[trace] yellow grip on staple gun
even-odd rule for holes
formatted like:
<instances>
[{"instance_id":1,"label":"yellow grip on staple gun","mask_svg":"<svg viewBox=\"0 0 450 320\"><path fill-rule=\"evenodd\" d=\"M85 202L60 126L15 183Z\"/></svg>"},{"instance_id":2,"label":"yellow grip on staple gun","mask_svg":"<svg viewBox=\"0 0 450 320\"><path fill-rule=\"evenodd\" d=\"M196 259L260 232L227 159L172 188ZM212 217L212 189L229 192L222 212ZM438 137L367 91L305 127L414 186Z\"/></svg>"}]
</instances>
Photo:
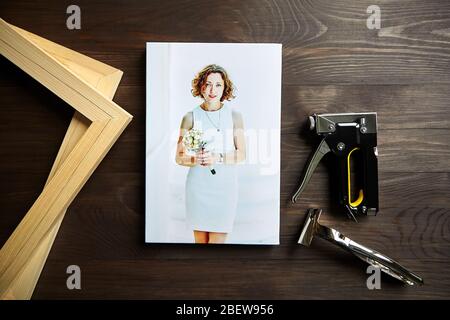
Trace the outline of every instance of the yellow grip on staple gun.
<instances>
[{"instance_id":1,"label":"yellow grip on staple gun","mask_svg":"<svg viewBox=\"0 0 450 320\"><path fill-rule=\"evenodd\" d=\"M353 207L357 207L362 202L364 198L364 194L362 189L360 189L358 198L354 201L352 203L351 194L351 181L350 164L350 160L351 154L355 151L360 149L357 147L350 151L347 157L348 183L348 197L349 205Z\"/></svg>"}]
</instances>

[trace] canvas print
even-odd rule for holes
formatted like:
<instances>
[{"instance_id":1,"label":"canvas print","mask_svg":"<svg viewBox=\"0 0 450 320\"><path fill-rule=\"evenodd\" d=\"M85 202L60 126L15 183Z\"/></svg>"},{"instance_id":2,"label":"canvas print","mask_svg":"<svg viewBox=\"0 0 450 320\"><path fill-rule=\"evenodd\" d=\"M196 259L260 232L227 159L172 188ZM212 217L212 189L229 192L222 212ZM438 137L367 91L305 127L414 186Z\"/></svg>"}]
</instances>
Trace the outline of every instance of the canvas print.
<instances>
[{"instance_id":1,"label":"canvas print","mask_svg":"<svg viewBox=\"0 0 450 320\"><path fill-rule=\"evenodd\" d=\"M280 151L281 67L281 44L175 43L148 42L147 47L146 166L146 243L245 244L279 244Z\"/></svg>"}]
</instances>

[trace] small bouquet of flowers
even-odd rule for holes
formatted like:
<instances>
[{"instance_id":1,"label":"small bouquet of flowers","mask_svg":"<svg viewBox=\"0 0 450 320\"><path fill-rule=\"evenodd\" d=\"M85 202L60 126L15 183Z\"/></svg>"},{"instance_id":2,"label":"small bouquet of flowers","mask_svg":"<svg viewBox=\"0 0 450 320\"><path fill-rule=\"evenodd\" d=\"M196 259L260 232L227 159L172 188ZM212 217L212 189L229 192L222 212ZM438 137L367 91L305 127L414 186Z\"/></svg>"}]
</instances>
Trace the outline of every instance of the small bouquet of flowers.
<instances>
[{"instance_id":1,"label":"small bouquet of flowers","mask_svg":"<svg viewBox=\"0 0 450 320\"><path fill-rule=\"evenodd\" d=\"M196 153L205 150L207 146L208 142L208 141L203 140L203 132L200 130L196 129L192 129L188 131L187 131L183 137L182 142L184 146L189 152L193 152ZM210 170L213 175L217 173L216 172L213 168L209 167Z\"/></svg>"}]
</instances>

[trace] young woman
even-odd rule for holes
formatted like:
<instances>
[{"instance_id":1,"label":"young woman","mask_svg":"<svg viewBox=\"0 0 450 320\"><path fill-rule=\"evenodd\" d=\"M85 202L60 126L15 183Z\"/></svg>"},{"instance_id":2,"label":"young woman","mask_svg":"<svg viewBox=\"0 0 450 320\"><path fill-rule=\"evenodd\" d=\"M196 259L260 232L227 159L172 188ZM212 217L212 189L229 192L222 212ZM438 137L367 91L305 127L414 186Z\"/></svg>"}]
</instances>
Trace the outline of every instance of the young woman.
<instances>
[{"instance_id":1,"label":"young woman","mask_svg":"<svg viewBox=\"0 0 450 320\"><path fill-rule=\"evenodd\" d=\"M224 243L228 234L232 229L236 211L238 192L238 180L236 164L245 160L245 140L243 130L244 126L241 114L228 107L225 102L234 98L234 87L225 70L217 65L209 65L202 69L192 82L192 93L194 97L201 97L203 102L184 116L181 123L176 156L176 162L181 165L190 167L186 182L186 209L187 221L193 230L196 243ZM182 143L183 136L191 129L200 130L203 134L203 140L208 141L206 148L194 154L189 154ZM210 173L213 167L216 174Z\"/></svg>"}]
</instances>

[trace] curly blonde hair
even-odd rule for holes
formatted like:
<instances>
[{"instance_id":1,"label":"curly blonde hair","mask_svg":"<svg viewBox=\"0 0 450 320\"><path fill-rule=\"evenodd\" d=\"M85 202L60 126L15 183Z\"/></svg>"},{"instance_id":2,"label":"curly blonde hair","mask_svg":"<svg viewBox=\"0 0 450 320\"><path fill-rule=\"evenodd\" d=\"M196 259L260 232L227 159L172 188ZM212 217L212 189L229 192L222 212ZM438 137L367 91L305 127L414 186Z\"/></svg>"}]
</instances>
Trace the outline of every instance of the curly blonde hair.
<instances>
[{"instance_id":1,"label":"curly blonde hair","mask_svg":"<svg viewBox=\"0 0 450 320\"><path fill-rule=\"evenodd\" d=\"M202 97L202 89L205 85L208 76L213 73L217 73L221 74L221 76L224 82L224 90L220 101L229 100L235 98L234 92L235 88L227 73L223 67L214 64L212 64L203 68L196 76L192 81L192 87L191 92L194 97Z\"/></svg>"}]
</instances>

